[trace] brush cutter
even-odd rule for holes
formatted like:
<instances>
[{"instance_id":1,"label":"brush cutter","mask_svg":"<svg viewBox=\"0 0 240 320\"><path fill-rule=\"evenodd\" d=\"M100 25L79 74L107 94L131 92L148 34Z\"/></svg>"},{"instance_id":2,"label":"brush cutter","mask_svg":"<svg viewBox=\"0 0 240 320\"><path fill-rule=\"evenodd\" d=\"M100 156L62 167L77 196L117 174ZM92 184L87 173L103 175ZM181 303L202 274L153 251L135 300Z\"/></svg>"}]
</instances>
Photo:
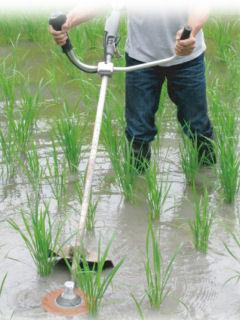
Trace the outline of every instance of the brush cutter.
<instances>
[{"instance_id":1,"label":"brush cutter","mask_svg":"<svg viewBox=\"0 0 240 320\"><path fill-rule=\"evenodd\" d=\"M70 264L73 263L75 252L83 249L82 243L85 231L86 220L87 216L91 192L92 183L99 139L104 107L108 81L114 72L130 72L164 64L173 60L175 56L164 59L132 66L128 67L115 67L112 62L112 58L116 51L119 38L118 37L118 28L121 14L120 10L113 10L109 17L107 18L105 26L104 55L104 61L99 62L97 66L85 64L78 59L73 50L69 37L66 42L62 47L63 51L73 65L74 65L80 70L89 73L98 73L101 77L101 84L97 109L93 134L90 154L88 162L87 170L84 189L79 224L76 239L75 247L69 247L64 249L62 255L58 252L54 253L59 257L58 261L61 261L66 258ZM57 14L50 17L49 23L56 31L60 31L67 18L64 14ZM90 265L97 267L97 260L98 256L95 254L89 254L86 250L82 250L83 254L87 254L86 258ZM191 30L189 27L185 27L181 39L186 39L190 36ZM109 259L107 259L104 266L105 268L109 267L113 267L113 262Z\"/></svg>"},{"instance_id":2,"label":"brush cutter","mask_svg":"<svg viewBox=\"0 0 240 320\"><path fill-rule=\"evenodd\" d=\"M92 253L90 254L83 248L83 239L85 231L86 220L88 212L89 203L91 195L91 189L93 177L101 126L108 80L114 72L129 72L163 64L172 60L175 56L165 59L128 67L115 67L111 61L116 49L118 41L118 29L120 18L120 10L114 10L106 21L105 30L104 53L104 61L95 66L89 65L82 63L74 53L72 47L69 37L66 42L62 47L63 51L75 66L82 71L90 73L98 73L102 79L99 97L90 153L85 181L82 204L79 222L78 231L76 238L75 246L64 248L61 253L57 252L53 253L58 257L58 262L67 260L67 264L73 264L73 269L76 270L78 264L82 265L81 256L85 257L84 261L88 261L89 267L97 268L98 262L98 255ZM87 300L84 294L80 289L76 289L73 281L66 281L63 288L54 290L45 295L42 300L42 305L45 310L51 313L71 317L77 315L83 315L87 313ZM49 19L49 23L55 30L59 31L66 20L66 16L62 14L58 14L53 16ZM187 39L191 33L191 29L185 28L182 35L182 39ZM110 259L106 259L103 268L113 267L113 263Z\"/></svg>"}]
</instances>

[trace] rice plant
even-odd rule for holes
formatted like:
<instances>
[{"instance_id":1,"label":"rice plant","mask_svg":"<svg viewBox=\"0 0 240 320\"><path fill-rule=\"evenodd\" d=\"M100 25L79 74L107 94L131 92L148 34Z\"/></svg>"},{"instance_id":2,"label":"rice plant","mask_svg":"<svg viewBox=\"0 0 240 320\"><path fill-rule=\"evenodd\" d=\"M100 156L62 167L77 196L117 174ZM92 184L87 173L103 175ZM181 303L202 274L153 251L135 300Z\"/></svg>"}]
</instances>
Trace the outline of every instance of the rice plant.
<instances>
[{"instance_id":1,"label":"rice plant","mask_svg":"<svg viewBox=\"0 0 240 320\"><path fill-rule=\"evenodd\" d=\"M34 190L39 192L40 190L41 181L44 175L44 170L41 165L39 156L36 145L37 144L33 143L31 149L26 152L25 157L26 160L25 163L21 160L20 159L20 163L22 166L23 170L27 176Z\"/></svg>"},{"instance_id":2,"label":"rice plant","mask_svg":"<svg viewBox=\"0 0 240 320\"><path fill-rule=\"evenodd\" d=\"M144 320L144 316L141 306L141 302L138 302L136 298L132 293L131 296L136 306L137 311L140 319L143 320Z\"/></svg>"},{"instance_id":3,"label":"rice plant","mask_svg":"<svg viewBox=\"0 0 240 320\"><path fill-rule=\"evenodd\" d=\"M237 149L237 145L235 137L229 138L225 137L225 139L218 139L217 143L217 147L219 159L219 165L217 171L222 190L223 190L223 196L226 203L231 203L234 201L237 194L239 190L240 184L239 174L240 162L239 155Z\"/></svg>"},{"instance_id":4,"label":"rice plant","mask_svg":"<svg viewBox=\"0 0 240 320\"><path fill-rule=\"evenodd\" d=\"M217 152L218 156L218 160L217 173L223 193L223 196L226 203L232 203L234 200L239 189L240 184L239 175L239 169L240 163L238 151L238 143L237 120L237 113L233 111L228 104L222 103L214 96L214 115L216 131L217 138L216 136L215 148Z\"/></svg>"},{"instance_id":5,"label":"rice plant","mask_svg":"<svg viewBox=\"0 0 240 320\"><path fill-rule=\"evenodd\" d=\"M16 111L14 111L14 108L8 107L6 111L9 129L12 133L14 137L16 146L20 152L26 152L28 144L34 123L35 121L38 103L38 96L25 95L22 100Z\"/></svg>"},{"instance_id":6,"label":"rice plant","mask_svg":"<svg viewBox=\"0 0 240 320\"><path fill-rule=\"evenodd\" d=\"M1 295L3 291L3 290L6 280L8 273L6 273L1 281L0 286L0 298L1 296Z\"/></svg>"},{"instance_id":7,"label":"rice plant","mask_svg":"<svg viewBox=\"0 0 240 320\"><path fill-rule=\"evenodd\" d=\"M228 245L225 242L223 243L225 248L232 258L239 263L240 263L240 259L238 255L233 252ZM235 234L231 232L231 235L233 240L236 245L236 247L239 251L240 247L240 241L239 237ZM226 282L228 282L232 280L236 280L238 282L240 279L240 271L235 270L235 275L229 278Z\"/></svg>"},{"instance_id":8,"label":"rice plant","mask_svg":"<svg viewBox=\"0 0 240 320\"><path fill-rule=\"evenodd\" d=\"M147 189L148 187L147 195L147 199L150 210L150 215L153 220L158 219L162 213L163 207L170 189L170 185L166 185L166 183L158 180L157 167L156 161L154 161L149 167L146 173Z\"/></svg>"},{"instance_id":9,"label":"rice plant","mask_svg":"<svg viewBox=\"0 0 240 320\"><path fill-rule=\"evenodd\" d=\"M65 166L64 163L62 166L58 158L58 156L56 148L54 141L52 141L52 157L53 163L51 164L49 159L47 159L47 163L48 175L47 179L51 188L53 195L56 200L59 208L63 207L62 206L64 201L64 197L66 193L66 188L67 178Z\"/></svg>"},{"instance_id":10,"label":"rice plant","mask_svg":"<svg viewBox=\"0 0 240 320\"><path fill-rule=\"evenodd\" d=\"M56 257L54 252L58 252L61 248L60 243L60 239L63 227L63 224L56 224L56 229L50 219L49 204L45 204L42 208L38 200L36 200L34 204L34 211L29 214L23 210L21 210L21 216L23 224L25 231L23 231L22 226L17 224L13 219L7 220L12 227L20 236L24 242L37 268L38 274L43 277L50 275L56 262Z\"/></svg>"},{"instance_id":11,"label":"rice plant","mask_svg":"<svg viewBox=\"0 0 240 320\"><path fill-rule=\"evenodd\" d=\"M195 196L195 217L194 221L189 222L193 237L194 245L196 249L202 252L206 253L208 249L208 245L213 219L213 214L210 208L209 207L209 196L207 191L205 188L204 195L199 198L201 199L197 199L196 193L194 190Z\"/></svg>"},{"instance_id":12,"label":"rice plant","mask_svg":"<svg viewBox=\"0 0 240 320\"><path fill-rule=\"evenodd\" d=\"M72 117L68 109L65 104L64 108L64 112L62 118L57 122L56 131L56 135L58 139L68 164L69 168L72 173L76 173L78 171L78 167L80 162L82 142L81 141L82 131L83 129L78 118L73 113Z\"/></svg>"},{"instance_id":13,"label":"rice plant","mask_svg":"<svg viewBox=\"0 0 240 320\"><path fill-rule=\"evenodd\" d=\"M12 132L7 132L5 135L3 131L0 127L0 142L2 157L2 161L4 162L6 169L8 178L9 177L13 177L15 173L16 169L17 149L14 139L11 133Z\"/></svg>"},{"instance_id":14,"label":"rice plant","mask_svg":"<svg viewBox=\"0 0 240 320\"><path fill-rule=\"evenodd\" d=\"M180 145L180 149L181 165L187 181L192 186L195 182L197 174L201 165L201 161L199 158L199 148L197 143L197 139L195 138L192 139L185 135L182 135L182 139L183 143Z\"/></svg>"},{"instance_id":15,"label":"rice plant","mask_svg":"<svg viewBox=\"0 0 240 320\"><path fill-rule=\"evenodd\" d=\"M230 21L227 19L222 19L220 20L215 18L210 21L207 28L205 28L206 32L206 36L211 38L217 46L216 51L218 59L224 62L226 61L229 54L233 51L234 51L233 39L233 35L234 29L239 26L237 26L238 21Z\"/></svg>"},{"instance_id":16,"label":"rice plant","mask_svg":"<svg viewBox=\"0 0 240 320\"><path fill-rule=\"evenodd\" d=\"M92 231L94 228L95 222L96 208L97 210L98 200L93 202L92 192L91 192L87 215L86 220L86 230L88 231ZM79 203L82 204L83 194L84 183L84 179L82 179L82 181L74 184L76 193L77 193Z\"/></svg>"},{"instance_id":17,"label":"rice plant","mask_svg":"<svg viewBox=\"0 0 240 320\"><path fill-rule=\"evenodd\" d=\"M131 201L133 200L133 189L135 178L137 172L134 165L134 160L132 148L132 143L127 140L123 134L118 134L117 130L111 126L112 124L110 114L106 113L105 114L103 125L103 134L104 144L110 158L113 169L116 176L116 180L122 191L126 200Z\"/></svg>"},{"instance_id":18,"label":"rice plant","mask_svg":"<svg viewBox=\"0 0 240 320\"><path fill-rule=\"evenodd\" d=\"M163 302L170 292L170 290L167 286L173 269L173 264L177 255L178 250L173 254L168 264L164 267L160 248L157 240L154 233L151 221L149 223L146 240L146 254L145 271L147 282L146 297L147 295L151 307L155 309L159 309ZM152 254L150 254L150 246L152 249Z\"/></svg>"},{"instance_id":19,"label":"rice plant","mask_svg":"<svg viewBox=\"0 0 240 320\"><path fill-rule=\"evenodd\" d=\"M91 270L88 264L85 257L81 255L82 265L78 263L76 264L77 266L75 270L71 269L69 263L68 266L73 274L73 277L78 287L80 287L86 295L89 314L93 316L97 315L101 306L103 298L110 284L112 283L113 279L123 263L123 259L119 262L109 271L103 276L103 267L111 246L113 240L110 240L105 249L103 253L101 253L101 243L99 240L98 251L98 263Z\"/></svg>"}]
</instances>

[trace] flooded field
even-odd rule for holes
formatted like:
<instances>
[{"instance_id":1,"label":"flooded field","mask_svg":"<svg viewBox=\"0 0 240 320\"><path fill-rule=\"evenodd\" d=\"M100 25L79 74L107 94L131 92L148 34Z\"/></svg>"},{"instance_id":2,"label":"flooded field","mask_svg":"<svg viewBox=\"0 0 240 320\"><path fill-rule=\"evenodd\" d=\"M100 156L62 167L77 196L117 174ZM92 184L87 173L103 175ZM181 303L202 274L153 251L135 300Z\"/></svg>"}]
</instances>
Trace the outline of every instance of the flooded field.
<instances>
[{"instance_id":1,"label":"flooded field","mask_svg":"<svg viewBox=\"0 0 240 320\"><path fill-rule=\"evenodd\" d=\"M149 220L148 186L144 175L134 176L133 197L130 201L125 199L122 188L119 184L103 136L100 140L92 192L92 199L97 202L94 230L88 232L86 241L88 249L97 250L100 237L103 249L114 236L109 254L115 265L123 258L123 263L105 294L97 319L154 319L234 320L240 319L240 285L237 281L240 270L240 245L233 239L240 236L240 196L237 189L232 202L227 203L219 175L220 159L216 166L199 168L195 181L195 189L188 184L182 166L179 146L182 142L180 129L177 124L175 107L168 99L164 88L157 118L159 133L153 144L153 158L157 164L157 182L170 187L159 218L152 221L165 268L174 253L178 250L167 286L169 293L158 311L152 309L146 296L147 282L145 273L146 251L146 238ZM9 220L13 220L24 230L21 212L28 212L38 193L41 204L48 204L50 217L55 227L59 222L64 224L62 240L76 233L81 206L74 184L83 176L87 165L99 86L98 76L86 76L74 69L46 35L47 44L43 46L43 38L36 42L37 36L34 30L34 40L24 33L10 45L3 37L0 52L0 97L0 127L8 143L8 153L4 153L3 142L0 148L0 283L6 274L0 295L0 319L54 319L58 317L46 313L41 306L42 297L48 292L62 286L71 277L67 269L56 265L49 277L39 277L36 267L21 237L9 224ZM206 58L210 115L216 130L217 137L221 137L221 123L217 116L219 110L232 110L234 124L231 128L231 144L235 143L238 162L240 75L240 60L234 47L240 38L234 38L237 29L231 22L224 22L234 42L226 43L229 39L215 38L221 31L217 21L213 20L206 28L208 51ZM57 138L56 123L67 115L64 111L64 102L68 107L68 114L82 129L80 161L76 171L71 171L62 146ZM209 209L214 213L207 254L195 249L192 232L189 223L195 219L195 202L204 195L206 189L209 197ZM112 135L116 132L120 135L124 133L124 75L114 75L107 96L106 108L111 114L112 131L106 132ZM13 110L13 117L17 124L21 117L16 110L24 110L24 101L31 101L37 109L26 140L22 139L21 151L12 148L17 140L7 140L10 117L8 110ZM83 32L92 32L93 36L88 48L79 53L90 62L95 61L102 47L94 40L102 37L96 22ZM55 145L61 175L66 170L63 194L54 195L54 177L49 170L54 167L53 141ZM31 150L36 150L38 161L31 167L29 155ZM139 302L143 314L142 318L131 295ZM74 245L74 236L68 241ZM44 19L40 31L44 31ZM73 39L78 39L77 31ZM123 59L115 64L124 63Z\"/></svg>"}]
</instances>

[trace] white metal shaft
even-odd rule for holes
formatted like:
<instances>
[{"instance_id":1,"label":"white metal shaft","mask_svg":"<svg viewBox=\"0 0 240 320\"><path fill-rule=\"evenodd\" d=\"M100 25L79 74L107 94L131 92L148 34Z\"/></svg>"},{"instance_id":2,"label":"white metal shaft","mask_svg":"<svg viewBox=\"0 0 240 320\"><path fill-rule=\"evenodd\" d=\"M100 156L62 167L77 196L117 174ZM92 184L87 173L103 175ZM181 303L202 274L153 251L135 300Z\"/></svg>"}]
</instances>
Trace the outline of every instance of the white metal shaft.
<instances>
[{"instance_id":1,"label":"white metal shaft","mask_svg":"<svg viewBox=\"0 0 240 320\"><path fill-rule=\"evenodd\" d=\"M172 61L176 56L174 55L172 56L164 59L148 62L135 65L126 67L114 67L113 71L116 72L130 72L138 70L142 70L150 67L159 66L163 66L167 63ZM98 67L94 65L88 65L80 61L73 51L74 50L70 50L67 54L67 55L69 59L76 67L85 72L92 73L96 73L98 68Z\"/></svg>"},{"instance_id":2,"label":"white metal shaft","mask_svg":"<svg viewBox=\"0 0 240 320\"><path fill-rule=\"evenodd\" d=\"M88 210L91 193L91 189L94 171L95 163L97 152L100 133L102 120L105 101L107 87L108 81L109 76L103 76L102 79L100 92L99 97L95 122L93 134L92 141L91 149L89 157L86 177L85 182L83 197L80 218L79 223L78 234L76 238L76 247L80 247L82 239L84 235L86 221Z\"/></svg>"},{"instance_id":3,"label":"white metal shaft","mask_svg":"<svg viewBox=\"0 0 240 320\"><path fill-rule=\"evenodd\" d=\"M148 62L135 65L126 67L114 67L114 72L129 72L146 69L147 68L157 66L163 66L167 63L172 61L176 56L175 55L164 59Z\"/></svg>"}]
</instances>

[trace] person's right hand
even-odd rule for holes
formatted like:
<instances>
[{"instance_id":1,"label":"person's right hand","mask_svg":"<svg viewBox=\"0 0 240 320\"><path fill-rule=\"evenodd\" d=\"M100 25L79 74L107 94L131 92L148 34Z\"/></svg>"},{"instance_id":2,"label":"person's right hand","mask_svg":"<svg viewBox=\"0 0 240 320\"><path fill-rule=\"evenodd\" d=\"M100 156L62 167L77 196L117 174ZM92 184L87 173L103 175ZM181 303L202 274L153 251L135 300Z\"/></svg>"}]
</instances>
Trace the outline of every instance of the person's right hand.
<instances>
[{"instance_id":1,"label":"person's right hand","mask_svg":"<svg viewBox=\"0 0 240 320\"><path fill-rule=\"evenodd\" d=\"M69 25L68 18L67 21L62 25L62 29L63 30L59 31L54 30L52 26L50 24L49 27L49 31L52 35L55 41L58 45L62 46L66 43L67 37L68 39L67 32L68 32L70 28L70 23Z\"/></svg>"}]
</instances>

